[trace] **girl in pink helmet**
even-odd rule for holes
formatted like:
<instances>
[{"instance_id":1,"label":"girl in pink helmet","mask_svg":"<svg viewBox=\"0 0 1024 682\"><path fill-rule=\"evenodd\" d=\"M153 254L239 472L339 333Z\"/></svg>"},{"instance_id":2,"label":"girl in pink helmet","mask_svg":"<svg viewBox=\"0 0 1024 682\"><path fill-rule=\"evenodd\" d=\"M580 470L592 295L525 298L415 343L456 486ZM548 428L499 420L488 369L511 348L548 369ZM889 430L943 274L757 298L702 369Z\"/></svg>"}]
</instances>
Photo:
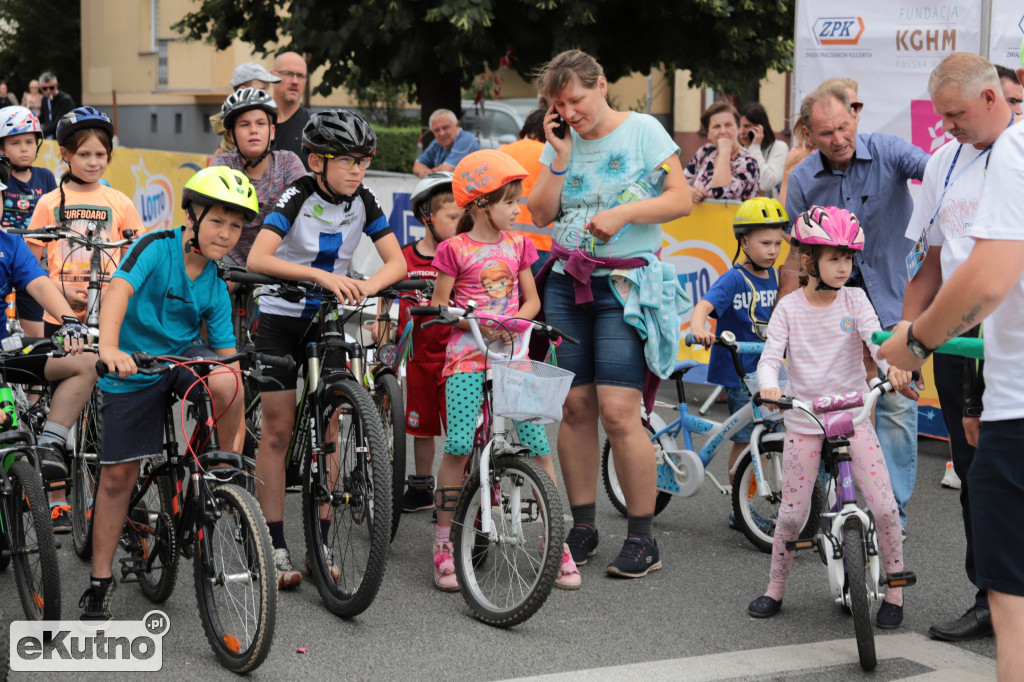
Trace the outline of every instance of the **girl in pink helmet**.
<instances>
[{"instance_id":1,"label":"girl in pink helmet","mask_svg":"<svg viewBox=\"0 0 1024 682\"><path fill-rule=\"evenodd\" d=\"M854 254L864 249L864 233L855 215L841 208L813 206L794 221L793 248L798 248L802 267L801 288L780 300L768 324L766 344L758 366L757 375L763 398L779 399L778 377L786 355L787 393L807 402L819 395L869 391L862 350L865 343L877 360L877 347L871 343L871 334L881 326L864 290L844 287L852 272ZM785 415L786 437L783 455L783 498L775 533L769 584L766 593L748 605L749 615L767 618L779 613L793 556L785 542L796 539L807 511L819 466L823 437L822 430L800 411L794 409ZM875 520L885 570L890 573L904 570L900 521L884 457L871 421L864 421L850 439L853 472ZM878 627L893 628L903 622L902 590L889 588L877 615ZM897 391L908 385L910 374L878 361Z\"/></svg>"}]
</instances>

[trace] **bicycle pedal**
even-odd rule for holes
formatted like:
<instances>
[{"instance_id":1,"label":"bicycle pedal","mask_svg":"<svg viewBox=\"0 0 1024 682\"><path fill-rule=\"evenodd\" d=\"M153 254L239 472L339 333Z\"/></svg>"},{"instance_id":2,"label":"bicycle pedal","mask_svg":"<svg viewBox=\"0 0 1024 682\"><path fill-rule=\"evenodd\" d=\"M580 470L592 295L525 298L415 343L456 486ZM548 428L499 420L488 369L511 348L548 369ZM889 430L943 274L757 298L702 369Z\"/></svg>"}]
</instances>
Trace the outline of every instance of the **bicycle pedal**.
<instances>
[{"instance_id":1,"label":"bicycle pedal","mask_svg":"<svg viewBox=\"0 0 1024 682\"><path fill-rule=\"evenodd\" d=\"M788 541L784 544L788 551L794 551L804 549L817 549L817 544L811 539L797 539L799 540Z\"/></svg>"},{"instance_id":2,"label":"bicycle pedal","mask_svg":"<svg viewBox=\"0 0 1024 682\"><path fill-rule=\"evenodd\" d=\"M910 571L904 571L889 574L881 581L883 585L895 588L899 588L913 586L916 582L916 574Z\"/></svg>"}]
</instances>

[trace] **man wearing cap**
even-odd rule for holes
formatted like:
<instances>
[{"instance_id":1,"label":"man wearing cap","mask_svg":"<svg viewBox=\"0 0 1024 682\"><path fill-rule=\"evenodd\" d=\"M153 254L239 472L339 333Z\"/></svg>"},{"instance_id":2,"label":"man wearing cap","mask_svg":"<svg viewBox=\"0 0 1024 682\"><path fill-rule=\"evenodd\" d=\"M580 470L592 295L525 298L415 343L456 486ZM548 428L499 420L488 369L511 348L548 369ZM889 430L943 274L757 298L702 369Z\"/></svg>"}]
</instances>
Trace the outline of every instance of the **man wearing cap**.
<instances>
[{"instance_id":1,"label":"man wearing cap","mask_svg":"<svg viewBox=\"0 0 1024 682\"><path fill-rule=\"evenodd\" d=\"M279 149L292 151L299 156L308 171L308 155L301 153L301 141L303 128L310 118L309 111L300 105L308 77L306 61L302 56L294 52L286 52L276 57L274 65L275 83L272 95L278 107L278 120L276 126L275 146Z\"/></svg>"},{"instance_id":2,"label":"man wearing cap","mask_svg":"<svg viewBox=\"0 0 1024 682\"><path fill-rule=\"evenodd\" d=\"M234 71L231 80L231 87L236 91L246 87L256 88L267 91L271 84L281 82L280 78L272 74L259 64L252 62L240 64ZM228 135L221 121L221 115L219 111L209 118L213 132L221 136L220 146L216 154L233 152L236 147Z\"/></svg>"}]
</instances>

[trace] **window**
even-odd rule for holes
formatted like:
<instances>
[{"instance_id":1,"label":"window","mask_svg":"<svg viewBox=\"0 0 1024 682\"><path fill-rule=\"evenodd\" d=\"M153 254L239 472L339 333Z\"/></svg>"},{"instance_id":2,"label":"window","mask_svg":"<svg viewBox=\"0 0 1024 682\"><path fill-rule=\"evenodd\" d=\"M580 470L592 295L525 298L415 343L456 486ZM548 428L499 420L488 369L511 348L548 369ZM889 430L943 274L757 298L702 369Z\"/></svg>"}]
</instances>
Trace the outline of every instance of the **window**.
<instances>
[{"instance_id":1,"label":"window","mask_svg":"<svg viewBox=\"0 0 1024 682\"><path fill-rule=\"evenodd\" d=\"M157 87L166 87L168 83L168 40L160 39L157 45Z\"/></svg>"},{"instance_id":2,"label":"window","mask_svg":"<svg viewBox=\"0 0 1024 682\"><path fill-rule=\"evenodd\" d=\"M150 131L154 134L158 132L158 113L151 113L150 118Z\"/></svg>"},{"instance_id":3,"label":"window","mask_svg":"<svg viewBox=\"0 0 1024 682\"><path fill-rule=\"evenodd\" d=\"M183 114L179 112L174 114L174 132L181 135L183 126Z\"/></svg>"}]
</instances>

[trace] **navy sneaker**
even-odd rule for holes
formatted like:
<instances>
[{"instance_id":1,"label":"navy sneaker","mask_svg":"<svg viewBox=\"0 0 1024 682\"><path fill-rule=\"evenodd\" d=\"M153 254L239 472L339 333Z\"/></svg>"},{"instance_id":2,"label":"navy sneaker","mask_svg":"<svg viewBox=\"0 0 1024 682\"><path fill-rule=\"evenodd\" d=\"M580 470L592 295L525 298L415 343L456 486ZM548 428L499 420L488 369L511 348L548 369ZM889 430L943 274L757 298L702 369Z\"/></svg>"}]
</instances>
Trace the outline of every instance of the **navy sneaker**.
<instances>
[{"instance_id":1,"label":"navy sneaker","mask_svg":"<svg viewBox=\"0 0 1024 682\"><path fill-rule=\"evenodd\" d=\"M748 606L748 614L757 618L768 618L774 616L780 611L782 602L774 599L766 595L764 595L751 602Z\"/></svg>"},{"instance_id":2,"label":"navy sneaker","mask_svg":"<svg viewBox=\"0 0 1024 682\"><path fill-rule=\"evenodd\" d=\"M650 572L662 568L659 552L656 540L635 536L631 536L626 539L618 556L607 567L606 572L610 575L628 578L638 578L646 576Z\"/></svg>"},{"instance_id":3,"label":"navy sneaker","mask_svg":"<svg viewBox=\"0 0 1024 682\"><path fill-rule=\"evenodd\" d=\"M897 627L902 623L903 617L903 606L883 601L876 615L876 623L879 628L888 629L893 629Z\"/></svg>"},{"instance_id":4,"label":"navy sneaker","mask_svg":"<svg viewBox=\"0 0 1024 682\"><path fill-rule=\"evenodd\" d=\"M107 621L113 618L110 608L111 602L117 587L116 581L111 580L97 586L91 583L80 599L79 606L82 610L80 621Z\"/></svg>"},{"instance_id":5,"label":"navy sneaker","mask_svg":"<svg viewBox=\"0 0 1024 682\"><path fill-rule=\"evenodd\" d=\"M38 445L38 450L40 458L40 466L42 477L44 481L57 481L67 479L68 475L68 468L66 462L67 457L65 449L61 445L54 441L48 441Z\"/></svg>"},{"instance_id":6,"label":"navy sneaker","mask_svg":"<svg viewBox=\"0 0 1024 682\"><path fill-rule=\"evenodd\" d=\"M599 540L599 535L596 528L588 524L581 524L573 525L567 536L565 542L568 546L573 560L577 567L586 564L589 557L595 555Z\"/></svg>"},{"instance_id":7,"label":"navy sneaker","mask_svg":"<svg viewBox=\"0 0 1024 682\"><path fill-rule=\"evenodd\" d=\"M431 509L435 507L433 491L428 489L409 487L405 491L403 495L402 506L403 513L412 513L424 510Z\"/></svg>"}]
</instances>

